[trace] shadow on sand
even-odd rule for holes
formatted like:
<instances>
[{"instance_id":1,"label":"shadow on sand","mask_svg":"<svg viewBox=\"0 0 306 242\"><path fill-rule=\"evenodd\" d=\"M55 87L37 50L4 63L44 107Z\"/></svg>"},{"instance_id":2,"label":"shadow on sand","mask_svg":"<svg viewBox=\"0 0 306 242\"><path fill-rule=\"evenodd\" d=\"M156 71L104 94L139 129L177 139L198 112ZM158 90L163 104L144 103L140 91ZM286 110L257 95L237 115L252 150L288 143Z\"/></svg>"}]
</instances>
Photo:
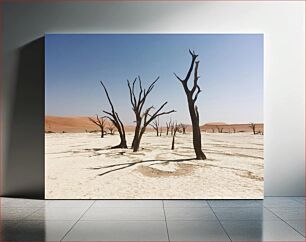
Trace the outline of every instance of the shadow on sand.
<instances>
[{"instance_id":1,"label":"shadow on sand","mask_svg":"<svg viewBox=\"0 0 306 242\"><path fill-rule=\"evenodd\" d=\"M191 158L187 159L173 159L155 160L146 160L135 162L123 163L105 166L89 168L86 169L97 170L109 168L115 168L99 174L96 176L102 176L113 172L131 167L137 165L145 163L153 163L158 162L155 164L166 164L174 162L178 162L191 161L196 159L194 158Z\"/></svg>"}]
</instances>

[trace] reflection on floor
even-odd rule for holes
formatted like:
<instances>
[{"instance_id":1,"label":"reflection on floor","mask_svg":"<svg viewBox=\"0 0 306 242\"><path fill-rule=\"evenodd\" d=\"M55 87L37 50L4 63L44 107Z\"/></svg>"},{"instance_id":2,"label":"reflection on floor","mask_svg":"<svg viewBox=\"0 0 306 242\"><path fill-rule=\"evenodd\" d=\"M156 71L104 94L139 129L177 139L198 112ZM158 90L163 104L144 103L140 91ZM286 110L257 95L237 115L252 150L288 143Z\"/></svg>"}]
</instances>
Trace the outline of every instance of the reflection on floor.
<instances>
[{"instance_id":1,"label":"reflection on floor","mask_svg":"<svg viewBox=\"0 0 306 242\"><path fill-rule=\"evenodd\" d=\"M21 241L25 240L48 241L239 241L243 240L250 241L305 241L305 197L266 197L264 201L258 200L47 200L37 200L10 198L1 198L1 208L0 212L1 220L0 229L1 241Z\"/></svg>"}]
</instances>

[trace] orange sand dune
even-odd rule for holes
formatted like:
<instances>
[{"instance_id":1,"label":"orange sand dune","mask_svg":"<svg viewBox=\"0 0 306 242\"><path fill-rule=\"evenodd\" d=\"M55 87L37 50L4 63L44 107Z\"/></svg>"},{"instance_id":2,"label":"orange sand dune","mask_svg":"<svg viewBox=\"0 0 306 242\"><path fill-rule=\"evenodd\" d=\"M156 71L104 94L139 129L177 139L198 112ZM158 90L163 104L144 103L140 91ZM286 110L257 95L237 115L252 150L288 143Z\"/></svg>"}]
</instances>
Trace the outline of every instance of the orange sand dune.
<instances>
[{"instance_id":1,"label":"orange sand dune","mask_svg":"<svg viewBox=\"0 0 306 242\"><path fill-rule=\"evenodd\" d=\"M96 130L99 128L91 122L89 121L88 117L72 117L66 116L68 117L58 116L46 116L45 119L45 131L48 132L73 132L71 133L78 132L83 132Z\"/></svg>"},{"instance_id":2,"label":"orange sand dune","mask_svg":"<svg viewBox=\"0 0 306 242\"><path fill-rule=\"evenodd\" d=\"M45 132L51 132L60 133L64 132L69 133L76 133L89 132L98 130L100 129L87 118L89 117L81 116L45 116ZM134 128L131 126L126 126L126 132ZM106 129L111 125L110 121L106 121ZM95 120L95 117L91 117L94 118Z\"/></svg>"},{"instance_id":3,"label":"orange sand dune","mask_svg":"<svg viewBox=\"0 0 306 242\"><path fill-rule=\"evenodd\" d=\"M206 125L226 125L226 123L224 122L211 122L209 123L204 124Z\"/></svg>"},{"instance_id":4,"label":"orange sand dune","mask_svg":"<svg viewBox=\"0 0 306 242\"><path fill-rule=\"evenodd\" d=\"M77 133L97 131L100 129L87 118L89 117L81 116L45 116L45 132L49 132L62 133L64 132L69 133ZM249 126L249 124L228 124L221 122L214 122L212 123L208 123L201 126L201 130L207 132L213 132L218 133L218 128L222 130L223 133L234 132L234 128L236 132L252 132L252 130ZM135 126L131 125L126 125L125 128L127 132L133 131ZM256 131L263 131L263 124L256 124ZM191 132L192 128L191 125L186 125L186 132ZM111 125L110 121L107 121L106 128ZM162 127L163 133L166 132L166 127ZM148 130L152 131L152 128L148 127Z\"/></svg>"}]
</instances>

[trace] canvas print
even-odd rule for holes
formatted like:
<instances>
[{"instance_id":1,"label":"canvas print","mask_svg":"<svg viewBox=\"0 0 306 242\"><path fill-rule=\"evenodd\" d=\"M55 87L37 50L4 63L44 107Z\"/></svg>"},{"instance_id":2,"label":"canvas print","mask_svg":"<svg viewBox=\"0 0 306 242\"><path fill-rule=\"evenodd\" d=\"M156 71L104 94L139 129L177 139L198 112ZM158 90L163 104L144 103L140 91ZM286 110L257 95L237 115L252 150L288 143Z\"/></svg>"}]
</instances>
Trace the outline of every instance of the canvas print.
<instances>
[{"instance_id":1,"label":"canvas print","mask_svg":"<svg viewBox=\"0 0 306 242\"><path fill-rule=\"evenodd\" d=\"M263 87L263 34L47 34L45 38L45 198L50 199L263 199L264 169Z\"/></svg>"}]
</instances>

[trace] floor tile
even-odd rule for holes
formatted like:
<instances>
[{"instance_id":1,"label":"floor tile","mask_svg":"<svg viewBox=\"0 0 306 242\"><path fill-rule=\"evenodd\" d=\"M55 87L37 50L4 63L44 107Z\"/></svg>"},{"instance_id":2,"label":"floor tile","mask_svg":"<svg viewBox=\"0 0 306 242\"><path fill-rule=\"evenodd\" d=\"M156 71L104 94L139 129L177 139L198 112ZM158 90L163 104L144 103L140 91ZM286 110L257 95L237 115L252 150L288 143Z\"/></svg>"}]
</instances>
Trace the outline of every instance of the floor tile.
<instances>
[{"instance_id":1,"label":"floor tile","mask_svg":"<svg viewBox=\"0 0 306 242\"><path fill-rule=\"evenodd\" d=\"M64 241L168 241L166 226L165 221L79 221L67 235L64 239Z\"/></svg>"},{"instance_id":2,"label":"floor tile","mask_svg":"<svg viewBox=\"0 0 306 242\"><path fill-rule=\"evenodd\" d=\"M305 231L305 197L267 197L264 202L257 200L207 200L163 200L63 200L41 200L6 198L1 198L1 220L0 229L2 236L0 240L40 240L59 241L79 218L81 219L64 239L82 241L86 240L149 241L168 241L164 212L166 213L169 236L172 241L225 241L229 239L215 216L215 213L233 240L296 241L304 241ZM266 208L262 207L263 203Z\"/></svg>"},{"instance_id":3,"label":"floor tile","mask_svg":"<svg viewBox=\"0 0 306 242\"><path fill-rule=\"evenodd\" d=\"M32 199L11 198L10 198L0 198L1 200L1 207L16 208L16 207L21 208L34 207L34 208L38 207L42 207L45 205L45 201L44 200Z\"/></svg>"},{"instance_id":4,"label":"floor tile","mask_svg":"<svg viewBox=\"0 0 306 242\"><path fill-rule=\"evenodd\" d=\"M47 201L46 202L46 207L60 207L64 208L79 207L89 208L95 201L93 200L49 200Z\"/></svg>"},{"instance_id":5,"label":"floor tile","mask_svg":"<svg viewBox=\"0 0 306 242\"><path fill-rule=\"evenodd\" d=\"M10 233L6 233L4 237L6 240L29 241L45 241L43 240L50 241L60 241L63 236L67 233L74 223L74 221L44 221L40 220L32 221L26 220L28 221L23 221L13 228L12 228Z\"/></svg>"},{"instance_id":6,"label":"floor tile","mask_svg":"<svg viewBox=\"0 0 306 242\"><path fill-rule=\"evenodd\" d=\"M293 197L293 199L300 203L304 206L305 206L305 197Z\"/></svg>"},{"instance_id":7,"label":"floor tile","mask_svg":"<svg viewBox=\"0 0 306 242\"><path fill-rule=\"evenodd\" d=\"M93 205L94 209L96 207L108 207L113 208L124 207L129 208L127 207L132 207L136 208L141 207L163 207L162 200L96 200L94 204Z\"/></svg>"},{"instance_id":8,"label":"floor tile","mask_svg":"<svg viewBox=\"0 0 306 242\"><path fill-rule=\"evenodd\" d=\"M270 210L282 219L285 220L301 220L305 219L305 208L303 207L293 207L279 208L274 207L268 209Z\"/></svg>"},{"instance_id":9,"label":"floor tile","mask_svg":"<svg viewBox=\"0 0 306 242\"><path fill-rule=\"evenodd\" d=\"M164 200L163 203L164 203L164 207L209 207L207 202L204 200Z\"/></svg>"},{"instance_id":10,"label":"floor tile","mask_svg":"<svg viewBox=\"0 0 306 242\"><path fill-rule=\"evenodd\" d=\"M168 230L169 234L170 241L230 241L228 237L222 228L218 221L201 221L167 221Z\"/></svg>"},{"instance_id":11,"label":"floor tile","mask_svg":"<svg viewBox=\"0 0 306 242\"><path fill-rule=\"evenodd\" d=\"M209 205L212 207L239 207L237 208L246 207L262 207L263 205L263 200L208 200Z\"/></svg>"},{"instance_id":12,"label":"floor tile","mask_svg":"<svg viewBox=\"0 0 306 242\"><path fill-rule=\"evenodd\" d=\"M181 208L178 207L174 208L165 208L166 219L167 221L174 220L217 220L217 219L213 212L210 208Z\"/></svg>"},{"instance_id":13,"label":"floor tile","mask_svg":"<svg viewBox=\"0 0 306 242\"><path fill-rule=\"evenodd\" d=\"M286 220L285 222L289 224L291 226L296 230L305 236L305 220Z\"/></svg>"},{"instance_id":14,"label":"floor tile","mask_svg":"<svg viewBox=\"0 0 306 242\"><path fill-rule=\"evenodd\" d=\"M77 220L83 215L87 208L77 207L79 208L73 207L75 208L52 207L46 207L40 209L26 218L26 220Z\"/></svg>"},{"instance_id":15,"label":"floor tile","mask_svg":"<svg viewBox=\"0 0 306 242\"><path fill-rule=\"evenodd\" d=\"M5 207L3 208L1 208L1 220L20 220L25 218L32 214L40 208L34 208L30 207L24 208L17 208L9 207L11 208Z\"/></svg>"},{"instance_id":16,"label":"floor tile","mask_svg":"<svg viewBox=\"0 0 306 242\"><path fill-rule=\"evenodd\" d=\"M21 222L22 221L16 220L3 220L1 221L0 222L0 232L3 232L3 234L5 230L6 231L11 228L16 226L17 224Z\"/></svg>"},{"instance_id":17,"label":"floor tile","mask_svg":"<svg viewBox=\"0 0 306 242\"><path fill-rule=\"evenodd\" d=\"M244 241L242 240L249 241L304 241L304 237L298 233L285 223L282 221L262 221L256 220L258 221L221 221L221 222L225 229L228 234L233 241Z\"/></svg>"},{"instance_id":18,"label":"floor tile","mask_svg":"<svg viewBox=\"0 0 306 242\"><path fill-rule=\"evenodd\" d=\"M304 205L296 200L294 197L265 197L264 202L263 201L264 206L269 208L270 207L303 207Z\"/></svg>"},{"instance_id":19,"label":"floor tile","mask_svg":"<svg viewBox=\"0 0 306 242\"><path fill-rule=\"evenodd\" d=\"M82 220L137 220L165 220L163 208L147 208L141 207L137 208L133 207L127 208L96 208L92 207L87 211L81 219Z\"/></svg>"},{"instance_id":20,"label":"floor tile","mask_svg":"<svg viewBox=\"0 0 306 242\"><path fill-rule=\"evenodd\" d=\"M213 210L218 218L221 220L277 220L280 219L271 212L264 208L256 207L252 207L250 208L213 208Z\"/></svg>"}]
</instances>

